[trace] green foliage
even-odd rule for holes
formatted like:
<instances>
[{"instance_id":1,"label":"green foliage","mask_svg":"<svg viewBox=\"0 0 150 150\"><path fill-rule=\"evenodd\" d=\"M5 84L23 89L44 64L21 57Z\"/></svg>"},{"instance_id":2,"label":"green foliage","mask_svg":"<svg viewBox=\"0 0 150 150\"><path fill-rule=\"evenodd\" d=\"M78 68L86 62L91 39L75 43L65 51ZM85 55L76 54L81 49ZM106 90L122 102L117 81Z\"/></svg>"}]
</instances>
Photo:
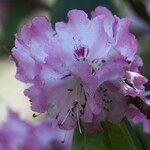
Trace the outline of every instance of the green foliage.
<instances>
[{"instance_id":1,"label":"green foliage","mask_svg":"<svg viewBox=\"0 0 150 150\"><path fill-rule=\"evenodd\" d=\"M83 134L80 135L80 134L77 128L74 132L74 134L72 148L72 150L140 150L142 149L139 142L134 133L129 123L125 118L119 125L115 125L109 122L104 122L103 121L102 126L104 130L99 132L93 133L89 133L83 130Z\"/></svg>"},{"instance_id":2,"label":"green foliage","mask_svg":"<svg viewBox=\"0 0 150 150\"><path fill-rule=\"evenodd\" d=\"M133 125L134 129L136 132L135 132L144 150L150 150L150 141L149 143L150 139L150 133L145 133L143 130L143 129L142 125Z\"/></svg>"}]
</instances>

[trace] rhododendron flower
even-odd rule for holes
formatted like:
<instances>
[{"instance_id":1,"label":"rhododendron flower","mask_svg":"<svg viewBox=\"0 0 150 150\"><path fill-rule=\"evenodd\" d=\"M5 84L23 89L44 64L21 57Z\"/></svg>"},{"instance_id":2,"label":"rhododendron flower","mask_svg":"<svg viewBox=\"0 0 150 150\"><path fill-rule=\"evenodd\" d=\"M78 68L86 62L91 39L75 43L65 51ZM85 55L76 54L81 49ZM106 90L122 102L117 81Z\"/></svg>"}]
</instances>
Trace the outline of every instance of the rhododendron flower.
<instances>
[{"instance_id":1,"label":"rhododendron flower","mask_svg":"<svg viewBox=\"0 0 150 150\"><path fill-rule=\"evenodd\" d=\"M150 122L149 118L148 118L136 108L134 107L132 107L128 110L127 115L128 119L129 119L135 124L142 124L145 132L150 133ZM150 109L150 100L146 100L146 103Z\"/></svg>"},{"instance_id":2,"label":"rhododendron flower","mask_svg":"<svg viewBox=\"0 0 150 150\"><path fill-rule=\"evenodd\" d=\"M80 124L80 120L97 129L97 120L100 121L107 120L118 123L125 115L129 100L126 96L138 96L143 98L144 89L143 85L147 80L138 73L138 69L142 64L140 57L136 56L137 46L136 40L133 34L131 34L129 30L131 22L128 18L121 19L111 14L110 11L103 7L97 7L92 13L92 19L88 18L86 13L80 10L72 10L68 12L68 23L60 22L56 23L54 31L48 21L45 17L37 17L32 20L31 26L26 25L22 27L21 32L16 37L15 47L12 50L11 58L16 62L17 68L16 78L26 83L30 83L31 87L25 90L25 94L30 98L32 110L40 113L47 112L50 114L53 124L64 129L75 129L77 122L81 133Z\"/></svg>"},{"instance_id":3,"label":"rhododendron flower","mask_svg":"<svg viewBox=\"0 0 150 150\"><path fill-rule=\"evenodd\" d=\"M0 149L3 150L32 150L30 149L37 150L62 150L69 150L71 149L72 131L68 131L68 133L66 136L67 139L66 139L63 144L62 141L64 137L64 131L60 130L61 129L52 128L51 124L47 121L45 121L42 123L32 124L23 120L20 119L17 113L15 113L11 111L10 113L9 111L9 117L7 121L3 124L1 124L0 129Z\"/></svg>"}]
</instances>

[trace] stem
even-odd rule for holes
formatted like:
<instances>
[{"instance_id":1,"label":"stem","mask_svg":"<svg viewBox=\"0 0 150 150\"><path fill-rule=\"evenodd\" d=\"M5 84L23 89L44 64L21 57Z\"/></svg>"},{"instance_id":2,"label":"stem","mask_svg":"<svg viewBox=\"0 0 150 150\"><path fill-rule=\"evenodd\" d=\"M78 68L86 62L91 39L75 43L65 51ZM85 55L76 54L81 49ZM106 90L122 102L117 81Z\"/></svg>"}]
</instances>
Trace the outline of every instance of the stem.
<instances>
[{"instance_id":1,"label":"stem","mask_svg":"<svg viewBox=\"0 0 150 150\"><path fill-rule=\"evenodd\" d=\"M145 102L139 97L133 97L129 96L130 100L131 105L132 104L140 110L140 112L144 114L147 118L148 119L150 119L150 105L146 104L146 102Z\"/></svg>"}]
</instances>

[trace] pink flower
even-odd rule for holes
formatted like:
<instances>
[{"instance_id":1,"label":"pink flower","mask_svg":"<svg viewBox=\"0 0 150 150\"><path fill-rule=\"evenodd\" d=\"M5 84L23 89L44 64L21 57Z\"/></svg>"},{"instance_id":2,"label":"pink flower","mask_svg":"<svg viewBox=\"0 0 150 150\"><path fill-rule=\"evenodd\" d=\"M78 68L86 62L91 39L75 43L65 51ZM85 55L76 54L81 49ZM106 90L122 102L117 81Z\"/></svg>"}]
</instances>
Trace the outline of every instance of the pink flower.
<instances>
[{"instance_id":1,"label":"pink flower","mask_svg":"<svg viewBox=\"0 0 150 150\"><path fill-rule=\"evenodd\" d=\"M137 109L133 107L134 108L130 108L128 111L127 116L134 124L142 124L143 127L145 132L150 133L150 122L149 118L148 118ZM150 107L150 100L146 100L146 102Z\"/></svg>"},{"instance_id":2,"label":"pink flower","mask_svg":"<svg viewBox=\"0 0 150 150\"><path fill-rule=\"evenodd\" d=\"M3 150L20 150L18 149L27 150L32 150L30 149L39 150L44 150L42 149L49 150L59 149L64 150L69 150L71 149L72 131L68 131L65 141L63 141L65 143L62 143L65 134L65 131L59 130L61 129L52 128L51 124L47 121L42 122L44 123L32 124L20 119L18 115L17 114L13 112L9 112L9 117L7 121L3 124L1 125L0 130L0 149Z\"/></svg>"},{"instance_id":3,"label":"pink flower","mask_svg":"<svg viewBox=\"0 0 150 150\"><path fill-rule=\"evenodd\" d=\"M105 15L104 25L104 29L108 36L111 38L112 44L111 48L108 53L105 65L98 70L96 74L99 79L99 87L95 96L97 101L101 101L101 111L99 116L99 120L108 120L115 123L118 123L124 118L129 105L129 98L125 96L133 96L133 97L137 96L141 97L141 99L145 100L145 92L143 84L147 83L147 79L138 73L137 73L140 66L142 66L142 61L140 57L136 55L137 47L137 43L134 36L129 32L130 24L131 24L130 20L126 18L122 19L112 15L109 10L104 7L97 7L92 13L92 17L94 18L100 15ZM113 55L113 57L109 57L109 55ZM127 63L126 65L125 60Z\"/></svg>"},{"instance_id":4,"label":"pink flower","mask_svg":"<svg viewBox=\"0 0 150 150\"><path fill-rule=\"evenodd\" d=\"M137 45L135 38L129 31L130 26L130 22L127 18L123 19L119 19L117 16L113 17L109 10L103 7L97 7L95 11L92 12L92 18L88 19L86 13L80 10L72 10L68 12L68 23L60 22L56 23L54 32L48 20L44 17L37 17L32 20L31 26L26 25L21 28L21 33L16 36L15 48L13 48L11 57L15 62L17 66L17 71L16 78L26 83L30 83L31 87L25 90L25 94L30 98L32 110L41 113L48 112L52 118L53 125L58 126L64 129L74 129L78 123L80 133L80 120L86 123L96 125L94 128L97 128L96 122L99 120L109 120L115 122L119 122L124 117L127 106L128 100L125 96L130 95L142 97L144 91L143 84L147 81L144 77L137 73L139 68L142 64L141 59L136 55ZM137 76L134 78L131 76Z\"/></svg>"}]
</instances>

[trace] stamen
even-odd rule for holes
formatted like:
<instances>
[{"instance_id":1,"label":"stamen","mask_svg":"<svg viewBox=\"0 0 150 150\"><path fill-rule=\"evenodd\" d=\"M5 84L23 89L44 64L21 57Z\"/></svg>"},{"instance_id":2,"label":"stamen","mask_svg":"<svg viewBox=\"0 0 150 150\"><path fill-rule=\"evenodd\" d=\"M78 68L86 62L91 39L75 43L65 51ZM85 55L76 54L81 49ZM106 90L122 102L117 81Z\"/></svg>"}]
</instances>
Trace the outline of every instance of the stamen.
<instances>
[{"instance_id":1,"label":"stamen","mask_svg":"<svg viewBox=\"0 0 150 150\"><path fill-rule=\"evenodd\" d=\"M84 85L80 84L81 87L84 87L82 86Z\"/></svg>"},{"instance_id":2,"label":"stamen","mask_svg":"<svg viewBox=\"0 0 150 150\"><path fill-rule=\"evenodd\" d=\"M80 134L82 134L80 123L79 116L79 111L77 106L77 112L76 110L77 116L77 121Z\"/></svg>"},{"instance_id":3,"label":"stamen","mask_svg":"<svg viewBox=\"0 0 150 150\"><path fill-rule=\"evenodd\" d=\"M104 89L103 92L105 93L107 90L108 89Z\"/></svg>"},{"instance_id":4,"label":"stamen","mask_svg":"<svg viewBox=\"0 0 150 150\"><path fill-rule=\"evenodd\" d=\"M61 125L65 122L68 117L70 113L70 111L69 111L64 119L61 123Z\"/></svg>"},{"instance_id":5,"label":"stamen","mask_svg":"<svg viewBox=\"0 0 150 150\"><path fill-rule=\"evenodd\" d=\"M80 110L80 112L83 116L84 113L83 110Z\"/></svg>"},{"instance_id":6,"label":"stamen","mask_svg":"<svg viewBox=\"0 0 150 150\"><path fill-rule=\"evenodd\" d=\"M105 60L100 61L103 63L104 63L107 61Z\"/></svg>"},{"instance_id":7,"label":"stamen","mask_svg":"<svg viewBox=\"0 0 150 150\"><path fill-rule=\"evenodd\" d=\"M61 123L58 123L58 126L61 126Z\"/></svg>"},{"instance_id":8,"label":"stamen","mask_svg":"<svg viewBox=\"0 0 150 150\"><path fill-rule=\"evenodd\" d=\"M66 129L63 139L62 138L61 143L65 143L66 135L67 135L67 131Z\"/></svg>"},{"instance_id":9,"label":"stamen","mask_svg":"<svg viewBox=\"0 0 150 150\"><path fill-rule=\"evenodd\" d=\"M41 115L43 113L35 114L34 112L33 117L34 118L35 118Z\"/></svg>"},{"instance_id":10,"label":"stamen","mask_svg":"<svg viewBox=\"0 0 150 150\"><path fill-rule=\"evenodd\" d=\"M80 106L84 109L85 108L85 104L83 104Z\"/></svg>"},{"instance_id":11,"label":"stamen","mask_svg":"<svg viewBox=\"0 0 150 150\"><path fill-rule=\"evenodd\" d=\"M76 99L73 103L73 108L76 108L77 104L78 106L78 101Z\"/></svg>"},{"instance_id":12,"label":"stamen","mask_svg":"<svg viewBox=\"0 0 150 150\"><path fill-rule=\"evenodd\" d=\"M55 119L57 119L59 115L60 114L56 115Z\"/></svg>"},{"instance_id":13,"label":"stamen","mask_svg":"<svg viewBox=\"0 0 150 150\"><path fill-rule=\"evenodd\" d=\"M73 91L73 89L67 89L67 91Z\"/></svg>"},{"instance_id":14,"label":"stamen","mask_svg":"<svg viewBox=\"0 0 150 150\"><path fill-rule=\"evenodd\" d=\"M131 61L129 60L126 62L129 64L131 64Z\"/></svg>"}]
</instances>

